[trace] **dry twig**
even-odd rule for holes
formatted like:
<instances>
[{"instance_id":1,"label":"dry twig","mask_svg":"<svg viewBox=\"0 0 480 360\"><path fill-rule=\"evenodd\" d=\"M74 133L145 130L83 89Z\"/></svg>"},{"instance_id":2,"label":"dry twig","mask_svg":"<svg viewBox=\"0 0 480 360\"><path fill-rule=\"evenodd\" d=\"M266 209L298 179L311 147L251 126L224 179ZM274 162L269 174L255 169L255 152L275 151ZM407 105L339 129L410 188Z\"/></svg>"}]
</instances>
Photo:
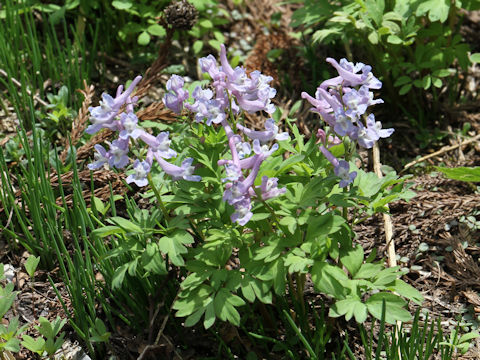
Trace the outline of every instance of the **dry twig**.
<instances>
[{"instance_id":1,"label":"dry twig","mask_svg":"<svg viewBox=\"0 0 480 360\"><path fill-rule=\"evenodd\" d=\"M72 124L71 134L71 138L70 143L66 137L65 141L64 148L60 156L60 161L65 162L71 142L71 145L75 146L81 137L86 127L87 122L89 117L89 113L88 109L92 102L92 99L94 95L94 86L92 85L88 86L86 81L84 79L84 90L78 90L84 97L81 107L77 116Z\"/></svg>"},{"instance_id":2,"label":"dry twig","mask_svg":"<svg viewBox=\"0 0 480 360\"><path fill-rule=\"evenodd\" d=\"M477 134L477 135L470 139L464 141L460 143L453 145L444 147L441 149L431 154L424 156L409 163L408 163L400 173L401 174L402 173L412 166L431 158L434 157L441 155L445 153L456 149L476 141L480 139L480 134Z\"/></svg>"}]
</instances>

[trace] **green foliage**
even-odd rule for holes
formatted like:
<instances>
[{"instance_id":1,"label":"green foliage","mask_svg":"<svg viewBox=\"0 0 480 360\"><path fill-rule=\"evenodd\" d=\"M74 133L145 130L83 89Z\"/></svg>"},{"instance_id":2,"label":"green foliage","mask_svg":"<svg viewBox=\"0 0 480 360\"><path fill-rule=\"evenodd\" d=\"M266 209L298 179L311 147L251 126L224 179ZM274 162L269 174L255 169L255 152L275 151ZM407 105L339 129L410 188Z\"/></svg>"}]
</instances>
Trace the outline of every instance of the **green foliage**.
<instances>
[{"instance_id":1,"label":"green foliage","mask_svg":"<svg viewBox=\"0 0 480 360\"><path fill-rule=\"evenodd\" d=\"M13 106L20 117L28 117L30 96L37 93L40 100L45 98L45 84L47 79L54 84L60 83L65 86L71 91L61 99L65 105L80 105L81 101L80 97L75 96L74 90L83 87L83 80L90 79L97 56L97 47L98 25L95 21L85 26L81 34L68 27L65 19L60 20L56 28L50 21L38 21L34 16L30 2L7 0L0 12L0 68L3 72L0 77L0 84L7 89L7 98Z\"/></svg>"},{"instance_id":2,"label":"green foliage","mask_svg":"<svg viewBox=\"0 0 480 360\"><path fill-rule=\"evenodd\" d=\"M115 15L122 19L122 23L119 27L119 31L118 35L121 40L127 44L132 42L134 38L138 45L144 46L148 45L153 37L163 38L166 34L166 30L162 25L158 24L158 19L162 13L162 9L170 2L167 0L153 2L144 0L142 1L118 0L113 0L111 5L115 11Z\"/></svg>"},{"instance_id":3,"label":"green foliage","mask_svg":"<svg viewBox=\"0 0 480 360\"><path fill-rule=\"evenodd\" d=\"M199 10L207 11L208 9L212 9L209 11L217 11L216 16L205 16L204 19L201 15L198 21L191 30L188 31L188 35L194 40L192 47L194 56L199 56L202 52L205 52L205 46L207 45L217 51L220 51L220 44L225 43L225 37L220 29L224 25L228 24L231 20L231 16L226 10L216 7L216 1L210 0L208 1L191 1Z\"/></svg>"},{"instance_id":4,"label":"green foliage","mask_svg":"<svg viewBox=\"0 0 480 360\"><path fill-rule=\"evenodd\" d=\"M58 334L66 323L65 319L61 319L58 317L50 323L47 318L41 317L38 321L39 325L34 328L43 336L36 338L36 339L28 335L23 334L23 340L21 344L26 348L35 353L42 355L46 354L50 358L59 350L61 349L64 340L65 333Z\"/></svg>"},{"instance_id":5,"label":"green foliage","mask_svg":"<svg viewBox=\"0 0 480 360\"><path fill-rule=\"evenodd\" d=\"M480 167L462 167L452 168L440 167L436 166L435 168L441 172L447 177L451 179L468 182L480 182Z\"/></svg>"},{"instance_id":6,"label":"green foliage","mask_svg":"<svg viewBox=\"0 0 480 360\"><path fill-rule=\"evenodd\" d=\"M40 257L35 257L37 256L30 255L26 261L24 265L27 272L31 279L32 278L33 278L37 267L40 261Z\"/></svg>"},{"instance_id":7,"label":"green foliage","mask_svg":"<svg viewBox=\"0 0 480 360\"><path fill-rule=\"evenodd\" d=\"M368 0L357 1L347 0L331 3L325 2L320 5L315 0L305 0L303 7L295 11L292 18L292 26L296 27L303 26L305 34L309 34L314 43L346 45L347 57L352 58L352 51L358 50L355 58L364 57L369 64L375 65L376 72L387 88L387 100L407 113L413 122L424 126L422 117L410 115L414 110L436 119L437 113L434 107L432 112L426 111L425 90L430 90L437 102L438 88L448 87L451 95L449 101L453 101L459 85L459 71L466 71L469 65L479 59L477 54L469 55L470 47L462 40L459 30L463 9L480 9L480 2L476 0L470 1L450 1L444 0L418 1L414 0L402 1ZM350 49L350 41L355 46Z\"/></svg>"},{"instance_id":8,"label":"green foliage","mask_svg":"<svg viewBox=\"0 0 480 360\"><path fill-rule=\"evenodd\" d=\"M20 327L18 317L13 317L10 321L7 327L0 323L0 354L4 354L4 351L16 352L20 352L20 343L19 336L23 333L27 326Z\"/></svg>"},{"instance_id":9,"label":"green foliage","mask_svg":"<svg viewBox=\"0 0 480 360\"><path fill-rule=\"evenodd\" d=\"M477 333L472 332L461 336L457 327L447 336L442 328L440 318L430 321L427 313L423 322L418 309L410 325L404 324L392 327L391 331L387 331L385 323L385 304L383 307L383 314L380 319L378 335L378 341L374 340L374 323L368 332L363 325L359 325L360 333L364 349L364 353L367 360L387 359L389 360L412 359L425 360L430 359L435 355L444 360L449 360L454 358L458 350L462 355L466 353L470 345L471 340L479 336Z\"/></svg>"},{"instance_id":10,"label":"green foliage","mask_svg":"<svg viewBox=\"0 0 480 360\"><path fill-rule=\"evenodd\" d=\"M45 114L38 112L36 113L37 117L41 120L41 124L46 133L49 138L65 138L71 129L71 125L77 113L72 109L68 107L69 99L69 92L67 86L62 86L59 90L57 96L51 93L47 93L47 98L49 103L46 107L49 111Z\"/></svg>"},{"instance_id":11,"label":"green foliage","mask_svg":"<svg viewBox=\"0 0 480 360\"><path fill-rule=\"evenodd\" d=\"M8 327L0 323L0 356L4 356L4 351L16 352L20 351L20 342L19 338L20 336L27 326L20 327L18 317L15 317L9 320ZM2 319L7 312L12 306L18 292L13 290L14 288L14 283L8 283L6 286L0 285L0 316ZM0 263L0 280L4 280L4 265Z\"/></svg>"},{"instance_id":12,"label":"green foliage","mask_svg":"<svg viewBox=\"0 0 480 360\"><path fill-rule=\"evenodd\" d=\"M12 306L14 301L17 294L17 292L13 291L14 287L14 283L8 283L8 284L4 286L0 286L0 315L3 319L3 317L11 307ZM2 268L2 273L3 273L3 264L0 264ZM3 278L3 274L2 274L2 278Z\"/></svg>"},{"instance_id":13,"label":"green foliage","mask_svg":"<svg viewBox=\"0 0 480 360\"><path fill-rule=\"evenodd\" d=\"M371 259L365 260L362 248L352 242L354 235L348 223L353 219L345 219L339 207L356 208L356 219L387 211L386 205L393 200L411 198L412 194L404 185L405 178L399 179L393 172L381 179L357 169L358 176L350 190L345 192L337 187L335 178L324 175L327 163L312 139L306 143L291 120L286 119L296 140L290 148L293 153L284 161L281 151L273 155L260 169L259 177L264 175L279 177L288 188L284 196L257 206L252 217L251 233L242 231L240 227L228 225L229 208L218 202L222 195L221 180L217 169L211 166L217 162L217 157L212 158L219 139L211 133L211 129L200 126L194 131L195 137L206 139L203 143L195 142L195 156L204 167L201 175L206 182L204 191L196 194L196 189L202 185L190 185L189 196L184 196L182 190L175 192L174 202L183 201L176 214L188 213L193 218L210 218L209 223L199 222L196 232L202 234L195 248L184 253L186 268L190 273L181 284L179 296L173 306L177 316L186 317L185 324L192 326L201 321L207 329L218 319L239 326L242 322L240 311L245 302L272 304L275 298L286 296L287 291L300 296L295 300L302 304L302 275L309 274L317 291L334 299L328 316L352 318L354 313L357 321L363 322L369 314L380 319L382 301L386 302L389 323L410 318L404 298L421 304L422 298L419 292L398 278L403 274L396 268L385 268L382 263L373 263ZM234 248L238 254L238 268L227 271L225 267ZM296 286L287 279L298 278ZM348 272L339 267L335 263L343 265Z\"/></svg>"}]
</instances>

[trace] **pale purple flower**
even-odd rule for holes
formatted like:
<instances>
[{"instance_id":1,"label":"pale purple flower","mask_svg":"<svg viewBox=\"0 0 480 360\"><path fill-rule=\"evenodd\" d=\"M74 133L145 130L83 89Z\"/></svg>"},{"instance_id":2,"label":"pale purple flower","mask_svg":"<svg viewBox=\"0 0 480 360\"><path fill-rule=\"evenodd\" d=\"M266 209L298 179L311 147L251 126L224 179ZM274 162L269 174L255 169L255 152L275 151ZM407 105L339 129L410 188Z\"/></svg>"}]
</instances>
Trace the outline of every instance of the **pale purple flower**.
<instances>
[{"instance_id":1,"label":"pale purple flower","mask_svg":"<svg viewBox=\"0 0 480 360\"><path fill-rule=\"evenodd\" d=\"M251 113L259 111L265 111L268 113L272 113L276 110L274 106L271 102L271 98L275 97L276 91L267 84L273 80L273 78L263 75L259 72L253 72L249 78L244 68L237 67L233 70L227 59L225 46L222 43L220 54L220 61L222 66L222 70L225 74L227 79L226 83L226 87L229 92L234 95L240 107L245 111Z\"/></svg>"},{"instance_id":2,"label":"pale purple flower","mask_svg":"<svg viewBox=\"0 0 480 360\"><path fill-rule=\"evenodd\" d=\"M369 89L368 86L364 85L362 85L359 89L358 91L361 96L363 96L368 99L368 106L374 105L377 104L381 104L385 102L381 99L373 99L374 95Z\"/></svg>"},{"instance_id":3,"label":"pale purple flower","mask_svg":"<svg viewBox=\"0 0 480 360\"><path fill-rule=\"evenodd\" d=\"M357 132L352 135L353 139L358 141L359 145L365 148L372 148L375 142L381 138L385 138L390 136L394 132L394 128L386 129L382 129L381 122L375 122L375 118L373 114L370 114L366 120L366 126L360 122L358 124L358 128Z\"/></svg>"},{"instance_id":4,"label":"pale purple flower","mask_svg":"<svg viewBox=\"0 0 480 360\"><path fill-rule=\"evenodd\" d=\"M325 89L319 87L316 91L315 95L317 99L322 99L327 103L328 103L330 109L326 110L331 113L343 108L343 105L339 96L337 92L333 90L326 91Z\"/></svg>"},{"instance_id":5,"label":"pale purple flower","mask_svg":"<svg viewBox=\"0 0 480 360\"><path fill-rule=\"evenodd\" d=\"M225 184L225 189L223 197L223 200L228 202L231 205L243 200L244 198L249 196L248 192L248 188L250 188L245 186L243 182L239 181L236 182Z\"/></svg>"},{"instance_id":6,"label":"pale purple flower","mask_svg":"<svg viewBox=\"0 0 480 360\"><path fill-rule=\"evenodd\" d=\"M162 100L166 107L171 110L175 113L180 115L183 109L183 99L173 92L170 92L165 94Z\"/></svg>"},{"instance_id":7,"label":"pale purple flower","mask_svg":"<svg viewBox=\"0 0 480 360\"><path fill-rule=\"evenodd\" d=\"M366 112L366 110L369 105L369 97L362 93L354 89L350 89L350 91L346 92L343 96L343 101L346 108L345 114L353 120L357 119Z\"/></svg>"},{"instance_id":8,"label":"pale purple flower","mask_svg":"<svg viewBox=\"0 0 480 360\"><path fill-rule=\"evenodd\" d=\"M240 225L243 226L250 220L253 215L251 211L251 207L252 207L250 198L245 198L240 201L234 204L235 211L231 216L231 217L232 222L236 222Z\"/></svg>"},{"instance_id":9,"label":"pale purple flower","mask_svg":"<svg viewBox=\"0 0 480 360\"><path fill-rule=\"evenodd\" d=\"M275 112L275 107L270 101L276 94L276 90L268 84L274 79L270 76L263 75L260 71L256 70L250 73L250 81L247 81L241 96L242 100L256 102L254 101L259 101L263 103L262 108L255 111L263 110L270 114ZM248 111L247 109L244 110Z\"/></svg>"},{"instance_id":10,"label":"pale purple flower","mask_svg":"<svg viewBox=\"0 0 480 360\"><path fill-rule=\"evenodd\" d=\"M300 96L310 102L313 106L310 111L318 113L322 118L325 122L331 126L335 126L335 119L333 115L333 111L329 103L325 100L317 89L316 98L314 98L306 92L302 92Z\"/></svg>"},{"instance_id":11,"label":"pale purple flower","mask_svg":"<svg viewBox=\"0 0 480 360\"><path fill-rule=\"evenodd\" d=\"M208 55L207 57L201 58L198 60L200 67L201 71L204 73L208 73L214 81L216 81L220 80L225 77L225 75L218 67L216 58L212 55Z\"/></svg>"},{"instance_id":12,"label":"pale purple flower","mask_svg":"<svg viewBox=\"0 0 480 360\"><path fill-rule=\"evenodd\" d=\"M197 182L201 180L201 177L197 175L193 175L195 168L192 164L193 162L193 158L188 158L183 161L180 167L170 163L165 160L160 156L156 156L155 158L165 173L171 176L173 180L178 180L182 179L190 181L194 181Z\"/></svg>"},{"instance_id":13,"label":"pale purple flower","mask_svg":"<svg viewBox=\"0 0 480 360\"><path fill-rule=\"evenodd\" d=\"M197 112L199 111L199 107L201 103L204 103L213 98L213 94L212 90L208 89L203 89L199 86L196 86L192 93L192 98L196 101L192 104L185 104L185 107L189 110L193 112Z\"/></svg>"},{"instance_id":14,"label":"pale purple flower","mask_svg":"<svg viewBox=\"0 0 480 360\"><path fill-rule=\"evenodd\" d=\"M334 130L339 136L343 136L352 134L355 130L355 127L352 121L340 107L335 113L335 123Z\"/></svg>"},{"instance_id":15,"label":"pale purple flower","mask_svg":"<svg viewBox=\"0 0 480 360\"><path fill-rule=\"evenodd\" d=\"M213 123L217 124L223 121L226 117L226 103L222 100L216 99L212 99L214 93L209 89L203 89L197 85L191 96L196 100L193 104L186 104L185 107L189 110L195 113L195 121L199 123L206 119L206 124L209 125Z\"/></svg>"},{"instance_id":16,"label":"pale purple flower","mask_svg":"<svg viewBox=\"0 0 480 360\"><path fill-rule=\"evenodd\" d=\"M285 193L286 192L286 188L285 187L280 189L278 187L278 178L270 178L267 176L263 176L262 178L262 182L260 186L261 191L263 200L266 200L277 196Z\"/></svg>"},{"instance_id":17,"label":"pale purple flower","mask_svg":"<svg viewBox=\"0 0 480 360\"><path fill-rule=\"evenodd\" d=\"M172 75L170 79L167 81L166 88L168 92L165 95L163 99L165 106L177 114L181 114L183 107L184 102L188 99L189 95L188 91L183 89L184 82L183 78L177 75Z\"/></svg>"},{"instance_id":18,"label":"pale purple flower","mask_svg":"<svg viewBox=\"0 0 480 360\"><path fill-rule=\"evenodd\" d=\"M320 85L323 88L334 85L352 86L365 85L372 89L379 89L382 87L382 83L375 77L371 71L371 67L362 63L353 64L345 59L340 59L340 65L334 58L327 58L326 61L332 65L337 71L340 77L328 80Z\"/></svg>"},{"instance_id":19,"label":"pale purple flower","mask_svg":"<svg viewBox=\"0 0 480 360\"><path fill-rule=\"evenodd\" d=\"M261 145L259 140L255 139L253 142L253 150L255 154L261 155L265 158L269 156L277 150L278 150L279 146L276 142L270 149L267 145Z\"/></svg>"},{"instance_id":20,"label":"pale purple flower","mask_svg":"<svg viewBox=\"0 0 480 360\"><path fill-rule=\"evenodd\" d=\"M250 155L252 150L250 144L247 142L243 142L241 141L241 137L238 135L234 135L235 146L238 156L240 160L245 158L249 155ZM238 128L238 123L237 126Z\"/></svg>"},{"instance_id":21,"label":"pale purple flower","mask_svg":"<svg viewBox=\"0 0 480 360\"><path fill-rule=\"evenodd\" d=\"M237 128L243 132L247 137L253 140L258 139L262 145L275 139L280 141L289 139L289 135L287 132L279 133L278 132L279 129L275 122L272 118L268 118L265 123L265 131L257 131L249 129L245 127L240 124L237 124Z\"/></svg>"},{"instance_id":22,"label":"pale purple flower","mask_svg":"<svg viewBox=\"0 0 480 360\"><path fill-rule=\"evenodd\" d=\"M212 123L218 124L222 122L226 117L225 107L224 107L222 102L216 99L212 99L214 100L210 100L205 104L205 108L201 108L202 111L200 113L206 120L206 125L210 126Z\"/></svg>"},{"instance_id":23,"label":"pale purple flower","mask_svg":"<svg viewBox=\"0 0 480 360\"><path fill-rule=\"evenodd\" d=\"M225 165L226 177L222 179L222 182L230 181L235 182L233 181L238 181L243 175L240 168L236 165L232 163L226 163Z\"/></svg>"},{"instance_id":24,"label":"pale purple flower","mask_svg":"<svg viewBox=\"0 0 480 360\"><path fill-rule=\"evenodd\" d=\"M378 122L375 122L374 128L380 139L381 138L386 138L390 136L394 131L394 129L392 128L386 129L382 129L382 125L380 121L376 121ZM374 119L373 114L369 114L373 117L372 119L374 122Z\"/></svg>"},{"instance_id":25,"label":"pale purple flower","mask_svg":"<svg viewBox=\"0 0 480 360\"><path fill-rule=\"evenodd\" d=\"M109 160L109 165L120 169L125 167L129 162L128 152L129 152L128 144L129 144L128 140L118 139L113 141L110 145L109 154L110 155Z\"/></svg>"},{"instance_id":26,"label":"pale purple flower","mask_svg":"<svg viewBox=\"0 0 480 360\"><path fill-rule=\"evenodd\" d=\"M106 93L102 94L102 101L100 101L100 106L94 107L89 107L91 125L88 126L85 132L89 134L93 134L97 132L102 128L109 128L116 131L116 124L113 123L121 108L129 99L131 94L136 86L142 78L141 76L137 76L126 90L122 93L123 88L122 84L118 87L116 97L114 98ZM130 100L135 102L135 98Z\"/></svg>"},{"instance_id":27,"label":"pale purple flower","mask_svg":"<svg viewBox=\"0 0 480 360\"><path fill-rule=\"evenodd\" d=\"M177 92L181 89L182 89L184 85L184 81L182 77L178 75L174 74L173 74L168 81L167 80L166 87L167 91L173 91Z\"/></svg>"},{"instance_id":28,"label":"pale purple flower","mask_svg":"<svg viewBox=\"0 0 480 360\"><path fill-rule=\"evenodd\" d=\"M122 125L123 129L119 134L119 138L126 140L130 137L134 139L138 138L142 134L142 130L138 128L137 123L138 125L138 117L132 112L127 113L122 113L120 116L120 121Z\"/></svg>"},{"instance_id":29,"label":"pale purple flower","mask_svg":"<svg viewBox=\"0 0 480 360\"><path fill-rule=\"evenodd\" d=\"M340 177L341 180L338 186L342 188L353 182L357 175L357 173L355 172L350 173L350 166L348 162L344 160L339 160L327 149L323 145L320 146L320 150L327 159L334 167L334 172L336 176Z\"/></svg>"},{"instance_id":30,"label":"pale purple flower","mask_svg":"<svg viewBox=\"0 0 480 360\"><path fill-rule=\"evenodd\" d=\"M334 171L335 175L339 177L341 180L338 187L343 188L347 186L353 182L357 175L357 172L350 172L350 166L348 162L344 160L339 160L338 165L334 167Z\"/></svg>"},{"instance_id":31,"label":"pale purple flower","mask_svg":"<svg viewBox=\"0 0 480 360\"><path fill-rule=\"evenodd\" d=\"M129 175L126 179L126 182L129 183L135 182L136 185L140 187L147 186L148 182L147 176L151 169L151 165L146 161L141 161L141 162L137 159L134 163L133 165L134 173Z\"/></svg>"},{"instance_id":32,"label":"pale purple flower","mask_svg":"<svg viewBox=\"0 0 480 360\"><path fill-rule=\"evenodd\" d=\"M158 156L167 159L169 159L177 156L177 154L174 150L170 148L171 141L169 138L169 132L162 132L156 136L151 135L143 131L139 137L143 141L149 146L149 151L151 151L154 156Z\"/></svg>"},{"instance_id":33,"label":"pale purple flower","mask_svg":"<svg viewBox=\"0 0 480 360\"><path fill-rule=\"evenodd\" d=\"M91 170L95 170L103 167L103 165L109 162L110 155L105 149L102 145L96 144L94 147L96 151L94 155L94 157L95 161L92 163L87 165L87 167Z\"/></svg>"}]
</instances>

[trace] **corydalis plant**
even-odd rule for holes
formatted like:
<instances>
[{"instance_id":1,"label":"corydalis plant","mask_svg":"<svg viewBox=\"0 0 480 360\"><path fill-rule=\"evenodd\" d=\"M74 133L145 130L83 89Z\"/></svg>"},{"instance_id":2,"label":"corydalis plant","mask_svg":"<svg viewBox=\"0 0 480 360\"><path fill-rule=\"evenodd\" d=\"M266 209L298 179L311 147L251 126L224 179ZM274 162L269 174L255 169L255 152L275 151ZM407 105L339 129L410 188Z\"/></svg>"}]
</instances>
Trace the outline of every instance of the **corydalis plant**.
<instances>
[{"instance_id":1,"label":"corydalis plant","mask_svg":"<svg viewBox=\"0 0 480 360\"><path fill-rule=\"evenodd\" d=\"M183 79L177 75L172 75L167 84L167 93L163 100L165 105L179 115L185 107L193 115L193 119L198 123L205 121L206 125L218 124L222 126L227 136L230 158L218 160L218 165L225 167L226 177L222 180L225 184L223 199L235 208L230 220L244 226L252 217L252 199L257 196L257 191L263 201L285 193L285 188L278 189L278 179L263 176L260 186L254 186L261 165L270 155L278 149L278 144L268 145L274 140L288 140L288 133L279 133L279 129L272 118L266 119L264 131L255 131L237 123L236 115L240 115L243 110L249 113L261 111L271 114L276 110L271 101L277 91L269 85L273 78L262 74L258 71L253 71L248 75L243 67L232 68L227 59L225 46L221 45L220 66L212 55L199 59L199 65L202 72L209 74L212 80L210 88L203 89L198 86L192 92L193 103L185 103L188 97L188 93L183 87ZM234 128L240 131L244 137L234 132Z\"/></svg>"},{"instance_id":2,"label":"corydalis plant","mask_svg":"<svg viewBox=\"0 0 480 360\"><path fill-rule=\"evenodd\" d=\"M146 186L148 182L147 177L152 168L154 158L165 173L171 176L173 180L185 179L191 181L200 181L201 177L193 174L192 158L188 158L183 161L181 166L177 166L166 161L177 156L176 152L170 148L169 132L163 132L156 136L151 135L138 125L138 119L134 112L134 106L138 99L130 96L141 79L138 75L124 92L122 84L118 87L115 99L107 93L102 94L102 99L99 106L89 108L91 125L85 130L89 134L93 134L104 128L106 128L118 133L118 138L108 143L109 147L108 151L100 144L95 145L95 161L87 166L92 170L102 168L105 164L120 169L124 168L132 162L129 156L131 143L137 148L141 147L140 140L147 149L145 159L135 159L133 163L133 171L126 179L127 183L134 182L138 187ZM183 79L180 85L171 82L166 86L180 98L184 97L185 93L174 91L183 85Z\"/></svg>"},{"instance_id":3,"label":"corydalis plant","mask_svg":"<svg viewBox=\"0 0 480 360\"><path fill-rule=\"evenodd\" d=\"M368 107L377 104L383 103L383 99L374 99L374 95L371 89L377 90L381 88L383 84L371 73L371 67L362 63L353 63L341 58L340 63L330 57L325 60L337 70L339 76L323 81L318 88L314 98L304 91L301 98L307 99L313 106L312 111L318 113L329 127L327 130L341 137L368 149L373 147L374 143L380 139L388 137L393 133L394 129L382 129L381 123L375 120L374 114L366 115ZM345 187L352 183L356 176L355 172L349 173L348 161L336 159L327 148L327 133L321 132L319 137L322 144L319 148L325 156L333 165L335 174L341 178L340 187ZM349 159L351 154L347 151L345 156Z\"/></svg>"}]
</instances>

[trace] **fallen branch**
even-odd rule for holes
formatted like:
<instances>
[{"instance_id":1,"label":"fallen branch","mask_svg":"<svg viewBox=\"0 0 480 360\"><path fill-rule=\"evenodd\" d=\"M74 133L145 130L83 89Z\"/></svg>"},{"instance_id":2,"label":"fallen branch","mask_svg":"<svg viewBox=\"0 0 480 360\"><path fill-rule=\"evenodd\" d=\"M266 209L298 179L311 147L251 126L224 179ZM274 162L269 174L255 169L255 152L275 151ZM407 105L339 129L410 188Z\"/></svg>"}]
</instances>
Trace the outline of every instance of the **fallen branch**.
<instances>
[{"instance_id":1,"label":"fallen branch","mask_svg":"<svg viewBox=\"0 0 480 360\"><path fill-rule=\"evenodd\" d=\"M409 163L408 163L400 173L401 174L402 173L412 166L431 158L434 157L441 155L445 153L456 149L476 141L480 139L480 134L477 134L476 136L470 139L469 139L457 144L444 147L441 149L431 154L424 156Z\"/></svg>"}]
</instances>

